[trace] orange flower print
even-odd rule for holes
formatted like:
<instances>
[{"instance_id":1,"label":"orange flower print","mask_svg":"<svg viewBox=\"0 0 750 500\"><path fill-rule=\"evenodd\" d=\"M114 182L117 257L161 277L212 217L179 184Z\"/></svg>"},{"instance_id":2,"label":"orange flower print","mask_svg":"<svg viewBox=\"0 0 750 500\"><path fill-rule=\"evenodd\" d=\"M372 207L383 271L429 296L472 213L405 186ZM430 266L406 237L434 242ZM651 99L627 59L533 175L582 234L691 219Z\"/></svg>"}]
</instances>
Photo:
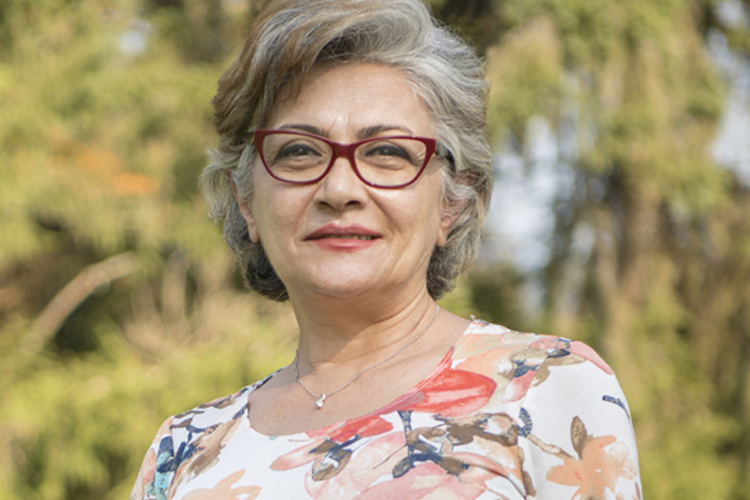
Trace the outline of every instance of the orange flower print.
<instances>
[{"instance_id":1,"label":"orange flower print","mask_svg":"<svg viewBox=\"0 0 750 500\"><path fill-rule=\"evenodd\" d=\"M564 461L563 465L551 468L546 475L547 479L555 483L578 488L570 500L592 500L604 498L606 489L615 492L619 479L632 480L637 473L635 465L628 457L628 450L612 436L594 437L588 434L584 425L578 417L574 417L571 426L571 437L578 459L563 452L558 454Z\"/></svg>"},{"instance_id":2,"label":"orange flower print","mask_svg":"<svg viewBox=\"0 0 750 500\"><path fill-rule=\"evenodd\" d=\"M244 486L233 488L234 484L241 479L246 470L239 470L222 480L214 487L210 489L206 488L200 488L193 490L183 497L183 500L251 500L257 498L262 490L259 486Z\"/></svg>"}]
</instances>

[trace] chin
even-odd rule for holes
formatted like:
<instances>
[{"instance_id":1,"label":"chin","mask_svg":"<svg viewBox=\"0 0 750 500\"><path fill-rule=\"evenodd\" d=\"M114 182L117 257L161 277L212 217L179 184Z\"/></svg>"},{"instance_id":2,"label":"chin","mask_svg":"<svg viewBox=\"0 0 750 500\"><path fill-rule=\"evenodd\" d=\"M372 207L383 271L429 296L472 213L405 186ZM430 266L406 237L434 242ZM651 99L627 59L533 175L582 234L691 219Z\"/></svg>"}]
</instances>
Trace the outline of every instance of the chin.
<instances>
[{"instance_id":1,"label":"chin","mask_svg":"<svg viewBox=\"0 0 750 500\"><path fill-rule=\"evenodd\" d=\"M299 293L291 293L290 296L313 295L339 299L351 299L371 293L381 294L385 293L388 294L393 285L376 279L368 280L363 276L354 274L355 279L337 279L337 277L350 276L354 275L349 271L338 271L325 274L325 278L312 278L304 281L296 280L296 283L292 283L287 288Z\"/></svg>"},{"instance_id":2,"label":"chin","mask_svg":"<svg viewBox=\"0 0 750 500\"><path fill-rule=\"evenodd\" d=\"M379 289L372 284L358 283L321 283L314 287L310 287L308 290L318 295L334 298L344 299L357 297Z\"/></svg>"}]
</instances>

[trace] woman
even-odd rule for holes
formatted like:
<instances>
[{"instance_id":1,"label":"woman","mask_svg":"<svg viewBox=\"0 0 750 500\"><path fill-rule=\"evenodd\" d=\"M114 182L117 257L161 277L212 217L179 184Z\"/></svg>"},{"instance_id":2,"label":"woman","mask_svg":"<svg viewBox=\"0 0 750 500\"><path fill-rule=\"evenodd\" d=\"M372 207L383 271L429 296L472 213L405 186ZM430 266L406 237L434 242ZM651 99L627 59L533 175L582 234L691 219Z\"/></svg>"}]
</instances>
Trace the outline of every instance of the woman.
<instances>
[{"instance_id":1,"label":"woman","mask_svg":"<svg viewBox=\"0 0 750 500\"><path fill-rule=\"evenodd\" d=\"M559 338L517 333L482 321L463 319L439 308L435 303L474 259L491 189L491 159L485 131L485 87L478 59L466 45L434 22L420 0L273 0L256 21L244 48L220 81L215 100L215 123L222 141L203 177L214 215L225 220L225 235L251 289L276 300L289 300L300 327L299 345L294 362L248 388L166 420L147 455L130 499L431 498L640 498L636 451L627 405L610 368L586 345Z\"/></svg>"}]
</instances>

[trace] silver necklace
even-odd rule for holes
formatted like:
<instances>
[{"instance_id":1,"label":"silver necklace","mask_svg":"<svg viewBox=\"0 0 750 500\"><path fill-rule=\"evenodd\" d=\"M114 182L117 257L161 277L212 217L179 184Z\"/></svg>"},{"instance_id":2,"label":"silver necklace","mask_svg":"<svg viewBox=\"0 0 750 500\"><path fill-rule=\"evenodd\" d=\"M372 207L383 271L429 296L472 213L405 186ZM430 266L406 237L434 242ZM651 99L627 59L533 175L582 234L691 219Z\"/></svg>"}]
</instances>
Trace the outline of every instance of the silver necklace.
<instances>
[{"instance_id":1,"label":"silver necklace","mask_svg":"<svg viewBox=\"0 0 750 500\"><path fill-rule=\"evenodd\" d=\"M317 394L310 390L299 377L299 372L298 368L299 360L298 350L295 358L295 380L312 396L316 399L316 408L321 410L327 397L337 394L345 389L362 375L367 372L387 362L403 352L413 344L426 333L436 320L440 311L440 307L436 305L436 309L435 314L429 324L408 343L391 355L379 362L362 370L341 387L327 394L323 393Z\"/></svg>"}]
</instances>

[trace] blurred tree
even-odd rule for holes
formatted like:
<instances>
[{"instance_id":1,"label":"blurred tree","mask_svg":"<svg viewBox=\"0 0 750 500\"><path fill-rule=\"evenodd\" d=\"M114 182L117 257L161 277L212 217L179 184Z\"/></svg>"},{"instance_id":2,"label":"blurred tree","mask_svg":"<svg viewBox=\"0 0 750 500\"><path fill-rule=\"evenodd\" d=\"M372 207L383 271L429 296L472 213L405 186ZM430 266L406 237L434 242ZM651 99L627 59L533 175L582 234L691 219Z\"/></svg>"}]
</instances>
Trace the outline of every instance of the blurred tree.
<instances>
[{"instance_id":1,"label":"blurred tree","mask_svg":"<svg viewBox=\"0 0 750 500\"><path fill-rule=\"evenodd\" d=\"M213 142L210 102L227 47L235 47L253 8L242 2L192 2L170 6L111 1L21 0L0 3L0 280L0 378L3 384L0 417L5 432L0 439L0 498L93 499L126 497L147 445L164 417L254 381L287 360L294 328L276 305L263 303L239 289L219 229L207 220L206 209L196 185L205 160L204 149Z\"/></svg>"},{"instance_id":2,"label":"blurred tree","mask_svg":"<svg viewBox=\"0 0 750 500\"><path fill-rule=\"evenodd\" d=\"M262 2L235 0L143 0L137 4L116 0L16 0L0 4L0 380L3 384L0 412L0 498L65 500L125 498L150 439L165 416L236 389L290 360L296 326L285 308L243 293L216 226L208 222L196 182L204 163L204 148L213 142L210 102L217 78ZM571 179L557 186L549 261L534 277L544 293L540 315L525 310L524 272L509 263L487 263L440 304L463 314L473 312L517 328L541 330L586 340L600 350L616 369L629 398L639 440L645 497L652 499L750 499L750 439L748 385L750 374L750 235L748 187L735 172L718 167L708 152L726 101L722 81L707 54L706 39L718 36L745 58L750 51L747 23L727 21L726 7L750 10L749 0L639 0L625 3L608 0L433 0L437 14L471 38L486 57L491 84L490 119L500 155L517 154L534 171L534 123L545 122L555 135L559 166ZM509 182L501 168L497 183Z\"/></svg>"},{"instance_id":3,"label":"blurred tree","mask_svg":"<svg viewBox=\"0 0 750 500\"><path fill-rule=\"evenodd\" d=\"M499 142L526 160L527 169L534 170L534 137L529 137L529 121L542 119L553 128L558 166L571 174L571 182L557 187L554 233L548 239L551 257L544 270L544 314L531 324L536 328L589 341L615 366L630 400L640 443L645 496L649 498L750 498L748 459L748 348L750 325L746 306L750 301L746 216L749 189L733 173L716 165L709 153L724 106L723 83L708 56L705 38L711 33L726 37L734 49L747 51L748 22L724 25L714 13L725 2L576 0L571 2L497 0L481 2L483 12L491 2L496 44L487 44L488 75L492 83L490 118ZM448 1L441 7L452 16L459 2ZM484 279L475 279L474 291L481 293ZM504 182L502 169L496 182Z\"/></svg>"}]
</instances>

